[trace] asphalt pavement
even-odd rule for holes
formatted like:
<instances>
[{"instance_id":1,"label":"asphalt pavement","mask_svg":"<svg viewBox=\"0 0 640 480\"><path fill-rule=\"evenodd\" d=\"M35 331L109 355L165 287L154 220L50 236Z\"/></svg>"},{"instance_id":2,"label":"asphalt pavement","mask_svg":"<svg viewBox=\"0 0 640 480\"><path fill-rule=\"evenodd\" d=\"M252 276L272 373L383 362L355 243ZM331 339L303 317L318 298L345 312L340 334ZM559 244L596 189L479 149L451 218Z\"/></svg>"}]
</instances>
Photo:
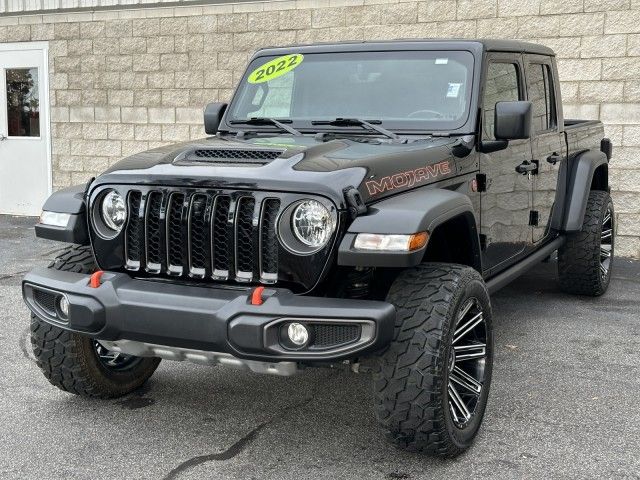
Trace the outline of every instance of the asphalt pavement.
<instances>
[{"instance_id":1,"label":"asphalt pavement","mask_svg":"<svg viewBox=\"0 0 640 480\"><path fill-rule=\"evenodd\" d=\"M640 262L618 259L609 292L601 298L575 298L558 291L554 262L541 265L493 297L496 352L493 381L484 423L473 447L464 455L452 460L435 459L399 451L385 442L374 420L369 376L328 370L310 370L289 378L266 376L225 368L164 361L144 388L122 399L107 401L87 400L59 391L48 383L35 364L28 339L28 312L21 299L20 284L23 274L35 265L45 265L62 245L34 238L33 219L0 216L0 446L0 479L362 479L520 478L640 478Z\"/></svg>"}]
</instances>

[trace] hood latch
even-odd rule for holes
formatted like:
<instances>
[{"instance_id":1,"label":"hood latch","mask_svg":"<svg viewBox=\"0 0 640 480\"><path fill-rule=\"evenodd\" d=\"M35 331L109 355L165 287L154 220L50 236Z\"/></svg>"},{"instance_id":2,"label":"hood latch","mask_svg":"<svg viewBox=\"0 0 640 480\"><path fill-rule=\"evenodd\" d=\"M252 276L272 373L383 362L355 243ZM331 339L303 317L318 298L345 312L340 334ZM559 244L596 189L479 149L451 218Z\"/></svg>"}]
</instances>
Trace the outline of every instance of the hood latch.
<instances>
[{"instance_id":1,"label":"hood latch","mask_svg":"<svg viewBox=\"0 0 640 480\"><path fill-rule=\"evenodd\" d=\"M343 191L350 216L353 220L358 216L367 212L367 208L358 189L353 186L349 186L343 190Z\"/></svg>"}]
</instances>

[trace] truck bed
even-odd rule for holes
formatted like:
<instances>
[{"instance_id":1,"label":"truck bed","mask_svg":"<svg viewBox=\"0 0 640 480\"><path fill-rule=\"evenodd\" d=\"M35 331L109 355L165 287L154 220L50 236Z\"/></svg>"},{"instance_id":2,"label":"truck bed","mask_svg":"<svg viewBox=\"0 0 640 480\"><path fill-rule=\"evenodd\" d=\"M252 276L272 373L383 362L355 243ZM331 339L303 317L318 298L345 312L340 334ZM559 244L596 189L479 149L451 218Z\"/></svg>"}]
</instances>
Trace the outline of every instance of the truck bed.
<instances>
[{"instance_id":1,"label":"truck bed","mask_svg":"<svg viewBox=\"0 0 640 480\"><path fill-rule=\"evenodd\" d=\"M601 121L597 120L564 119L564 127L565 139L569 156L578 152L590 149L599 150L601 141L604 135L604 127Z\"/></svg>"}]
</instances>

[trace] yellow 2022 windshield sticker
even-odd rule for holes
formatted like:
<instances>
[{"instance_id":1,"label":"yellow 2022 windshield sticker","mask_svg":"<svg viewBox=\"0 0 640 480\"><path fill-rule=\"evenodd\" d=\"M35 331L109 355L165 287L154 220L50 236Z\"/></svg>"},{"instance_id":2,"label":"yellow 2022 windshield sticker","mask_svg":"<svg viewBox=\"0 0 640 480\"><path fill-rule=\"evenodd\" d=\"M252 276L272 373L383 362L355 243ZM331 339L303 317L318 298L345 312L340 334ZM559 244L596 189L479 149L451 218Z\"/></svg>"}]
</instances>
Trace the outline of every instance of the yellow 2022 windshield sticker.
<instances>
[{"instance_id":1,"label":"yellow 2022 windshield sticker","mask_svg":"<svg viewBox=\"0 0 640 480\"><path fill-rule=\"evenodd\" d=\"M256 69L249 75L248 80L249 83L256 84L269 81L283 75L292 70L302 63L304 56L301 54L291 54L276 58L262 65Z\"/></svg>"}]
</instances>

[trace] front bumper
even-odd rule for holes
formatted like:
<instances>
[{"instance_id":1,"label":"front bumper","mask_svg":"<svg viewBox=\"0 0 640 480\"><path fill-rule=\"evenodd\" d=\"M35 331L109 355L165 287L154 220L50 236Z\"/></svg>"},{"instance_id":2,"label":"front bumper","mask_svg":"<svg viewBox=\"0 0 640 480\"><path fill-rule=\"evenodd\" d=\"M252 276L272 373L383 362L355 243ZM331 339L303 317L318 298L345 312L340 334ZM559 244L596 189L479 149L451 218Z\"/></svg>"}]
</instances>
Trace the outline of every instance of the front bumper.
<instances>
[{"instance_id":1,"label":"front bumper","mask_svg":"<svg viewBox=\"0 0 640 480\"><path fill-rule=\"evenodd\" d=\"M384 348L391 341L396 313L392 304L374 301L299 296L286 289L264 289L262 305L251 305L251 288L229 288L170 283L164 281L135 279L124 273L104 273L100 287L91 288L88 275L37 267L23 279L23 296L28 307L42 320L68 330L107 342L130 341L147 344L226 354L240 359L271 362L278 361L318 362L352 358ZM291 320L309 326L312 339L304 348L293 350L284 345L281 332ZM68 317L64 319L57 300L64 295L69 302ZM322 332L322 346L320 341L314 346L314 331ZM344 327L348 327L351 337L344 337ZM344 340L337 343L331 344L331 340Z\"/></svg>"}]
</instances>

